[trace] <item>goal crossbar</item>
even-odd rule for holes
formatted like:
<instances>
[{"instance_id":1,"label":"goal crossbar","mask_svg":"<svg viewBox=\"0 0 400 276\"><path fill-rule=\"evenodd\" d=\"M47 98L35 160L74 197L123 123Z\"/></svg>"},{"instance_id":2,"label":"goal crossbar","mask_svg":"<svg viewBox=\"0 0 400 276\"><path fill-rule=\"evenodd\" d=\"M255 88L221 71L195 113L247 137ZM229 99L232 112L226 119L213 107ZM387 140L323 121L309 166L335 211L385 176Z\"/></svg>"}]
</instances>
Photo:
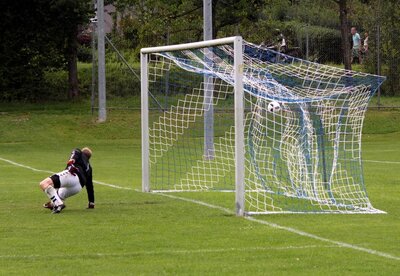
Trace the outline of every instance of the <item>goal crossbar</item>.
<instances>
[{"instance_id":1,"label":"goal crossbar","mask_svg":"<svg viewBox=\"0 0 400 276\"><path fill-rule=\"evenodd\" d=\"M148 54L161 52L176 51L193 49L198 48L209 47L227 44L232 44L236 41L234 40L239 40L242 38L239 36L233 36L235 37L230 37L210 40L188 43L172 45L153 47L142 48L141 51L142 54Z\"/></svg>"}]
</instances>

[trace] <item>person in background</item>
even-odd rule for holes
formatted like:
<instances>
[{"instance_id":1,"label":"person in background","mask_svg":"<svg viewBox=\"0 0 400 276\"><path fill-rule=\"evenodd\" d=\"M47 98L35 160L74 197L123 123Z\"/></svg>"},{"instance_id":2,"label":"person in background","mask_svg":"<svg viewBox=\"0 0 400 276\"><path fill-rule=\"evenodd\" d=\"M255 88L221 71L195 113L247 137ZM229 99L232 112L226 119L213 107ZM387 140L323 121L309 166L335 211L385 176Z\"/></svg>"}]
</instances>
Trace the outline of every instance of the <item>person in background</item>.
<instances>
[{"instance_id":1,"label":"person in background","mask_svg":"<svg viewBox=\"0 0 400 276\"><path fill-rule=\"evenodd\" d=\"M362 52L363 56L362 59L365 60L368 54L369 49L368 48L368 42L369 36L368 32L365 32L364 34L364 38Z\"/></svg>"},{"instance_id":2,"label":"person in background","mask_svg":"<svg viewBox=\"0 0 400 276\"><path fill-rule=\"evenodd\" d=\"M357 31L358 30L354 27L352 27L351 30L353 45L352 50L352 54L351 63L355 63L355 59L357 59L358 63L361 63L360 55L361 47L361 38Z\"/></svg>"},{"instance_id":3,"label":"person in background","mask_svg":"<svg viewBox=\"0 0 400 276\"><path fill-rule=\"evenodd\" d=\"M283 34L281 33L279 37L279 52L285 53L287 51L287 47L286 40Z\"/></svg>"}]
</instances>

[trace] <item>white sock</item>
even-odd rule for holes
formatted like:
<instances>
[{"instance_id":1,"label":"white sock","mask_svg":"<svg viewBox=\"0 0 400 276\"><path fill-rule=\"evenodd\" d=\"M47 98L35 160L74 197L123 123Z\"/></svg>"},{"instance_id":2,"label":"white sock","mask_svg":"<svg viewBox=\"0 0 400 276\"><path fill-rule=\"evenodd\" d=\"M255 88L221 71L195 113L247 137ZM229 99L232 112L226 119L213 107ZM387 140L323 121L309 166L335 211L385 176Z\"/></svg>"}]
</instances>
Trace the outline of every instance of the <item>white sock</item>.
<instances>
[{"instance_id":1,"label":"white sock","mask_svg":"<svg viewBox=\"0 0 400 276\"><path fill-rule=\"evenodd\" d=\"M56 189L52 186L48 186L44 191L47 195L51 201L55 206L62 205L63 203L63 202L58 195Z\"/></svg>"}]
</instances>

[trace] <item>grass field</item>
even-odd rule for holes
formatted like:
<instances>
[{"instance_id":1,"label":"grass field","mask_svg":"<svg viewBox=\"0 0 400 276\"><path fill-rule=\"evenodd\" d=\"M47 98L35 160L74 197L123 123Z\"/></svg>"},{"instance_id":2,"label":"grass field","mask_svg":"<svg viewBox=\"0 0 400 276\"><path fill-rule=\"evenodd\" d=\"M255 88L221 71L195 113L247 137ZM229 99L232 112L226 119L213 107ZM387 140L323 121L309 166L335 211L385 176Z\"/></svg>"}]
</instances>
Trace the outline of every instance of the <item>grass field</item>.
<instances>
[{"instance_id":1,"label":"grass field","mask_svg":"<svg viewBox=\"0 0 400 276\"><path fill-rule=\"evenodd\" d=\"M366 118L363 140L364 168L367 190L374 207L386 211L387 215L274 215L239 218L233 215L234 194L225 193L204 193L146 194L139 192L141 180L140 155L140 128L139 111L110 111L108 123L97 124L84 104L35 106L31 105L9 106L2 104L0 108L0 242L0 275L48 275L52 274L77 275L197 274L304 274L337 274L400 275L400 111L369 111ZM102 183L95 184L96 210L86 210L87 198L85 191L67 201L67 208L59 215L54 215L40 206L47 199L37 186L40 180L62 169L71 149L91 145L93 152L94 179Z\"/></svg>"}]
</instances>

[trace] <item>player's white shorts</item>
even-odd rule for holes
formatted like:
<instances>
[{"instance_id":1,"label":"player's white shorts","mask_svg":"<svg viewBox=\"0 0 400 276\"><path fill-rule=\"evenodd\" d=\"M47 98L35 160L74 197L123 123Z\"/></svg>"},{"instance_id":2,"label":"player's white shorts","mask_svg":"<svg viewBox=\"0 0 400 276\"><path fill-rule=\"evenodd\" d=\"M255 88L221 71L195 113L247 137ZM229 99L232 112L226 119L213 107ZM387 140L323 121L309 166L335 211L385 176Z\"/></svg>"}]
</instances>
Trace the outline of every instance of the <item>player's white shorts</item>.
<instances>
[{"instance_id":1,"label":"player's white shorts","mask_svg":"<svg viewBox=\"0 0 400 276\"><path fill-rule=\"evenodd\" d=\"M55 174L50 177L52 180L55 188L58 189L58 193L59 197L63 200L76 194L79 193L82 188L81 183L80 185L79 177L76 175L71 174L67 169L63 171Z\"/></svg>"}]
</instances>

